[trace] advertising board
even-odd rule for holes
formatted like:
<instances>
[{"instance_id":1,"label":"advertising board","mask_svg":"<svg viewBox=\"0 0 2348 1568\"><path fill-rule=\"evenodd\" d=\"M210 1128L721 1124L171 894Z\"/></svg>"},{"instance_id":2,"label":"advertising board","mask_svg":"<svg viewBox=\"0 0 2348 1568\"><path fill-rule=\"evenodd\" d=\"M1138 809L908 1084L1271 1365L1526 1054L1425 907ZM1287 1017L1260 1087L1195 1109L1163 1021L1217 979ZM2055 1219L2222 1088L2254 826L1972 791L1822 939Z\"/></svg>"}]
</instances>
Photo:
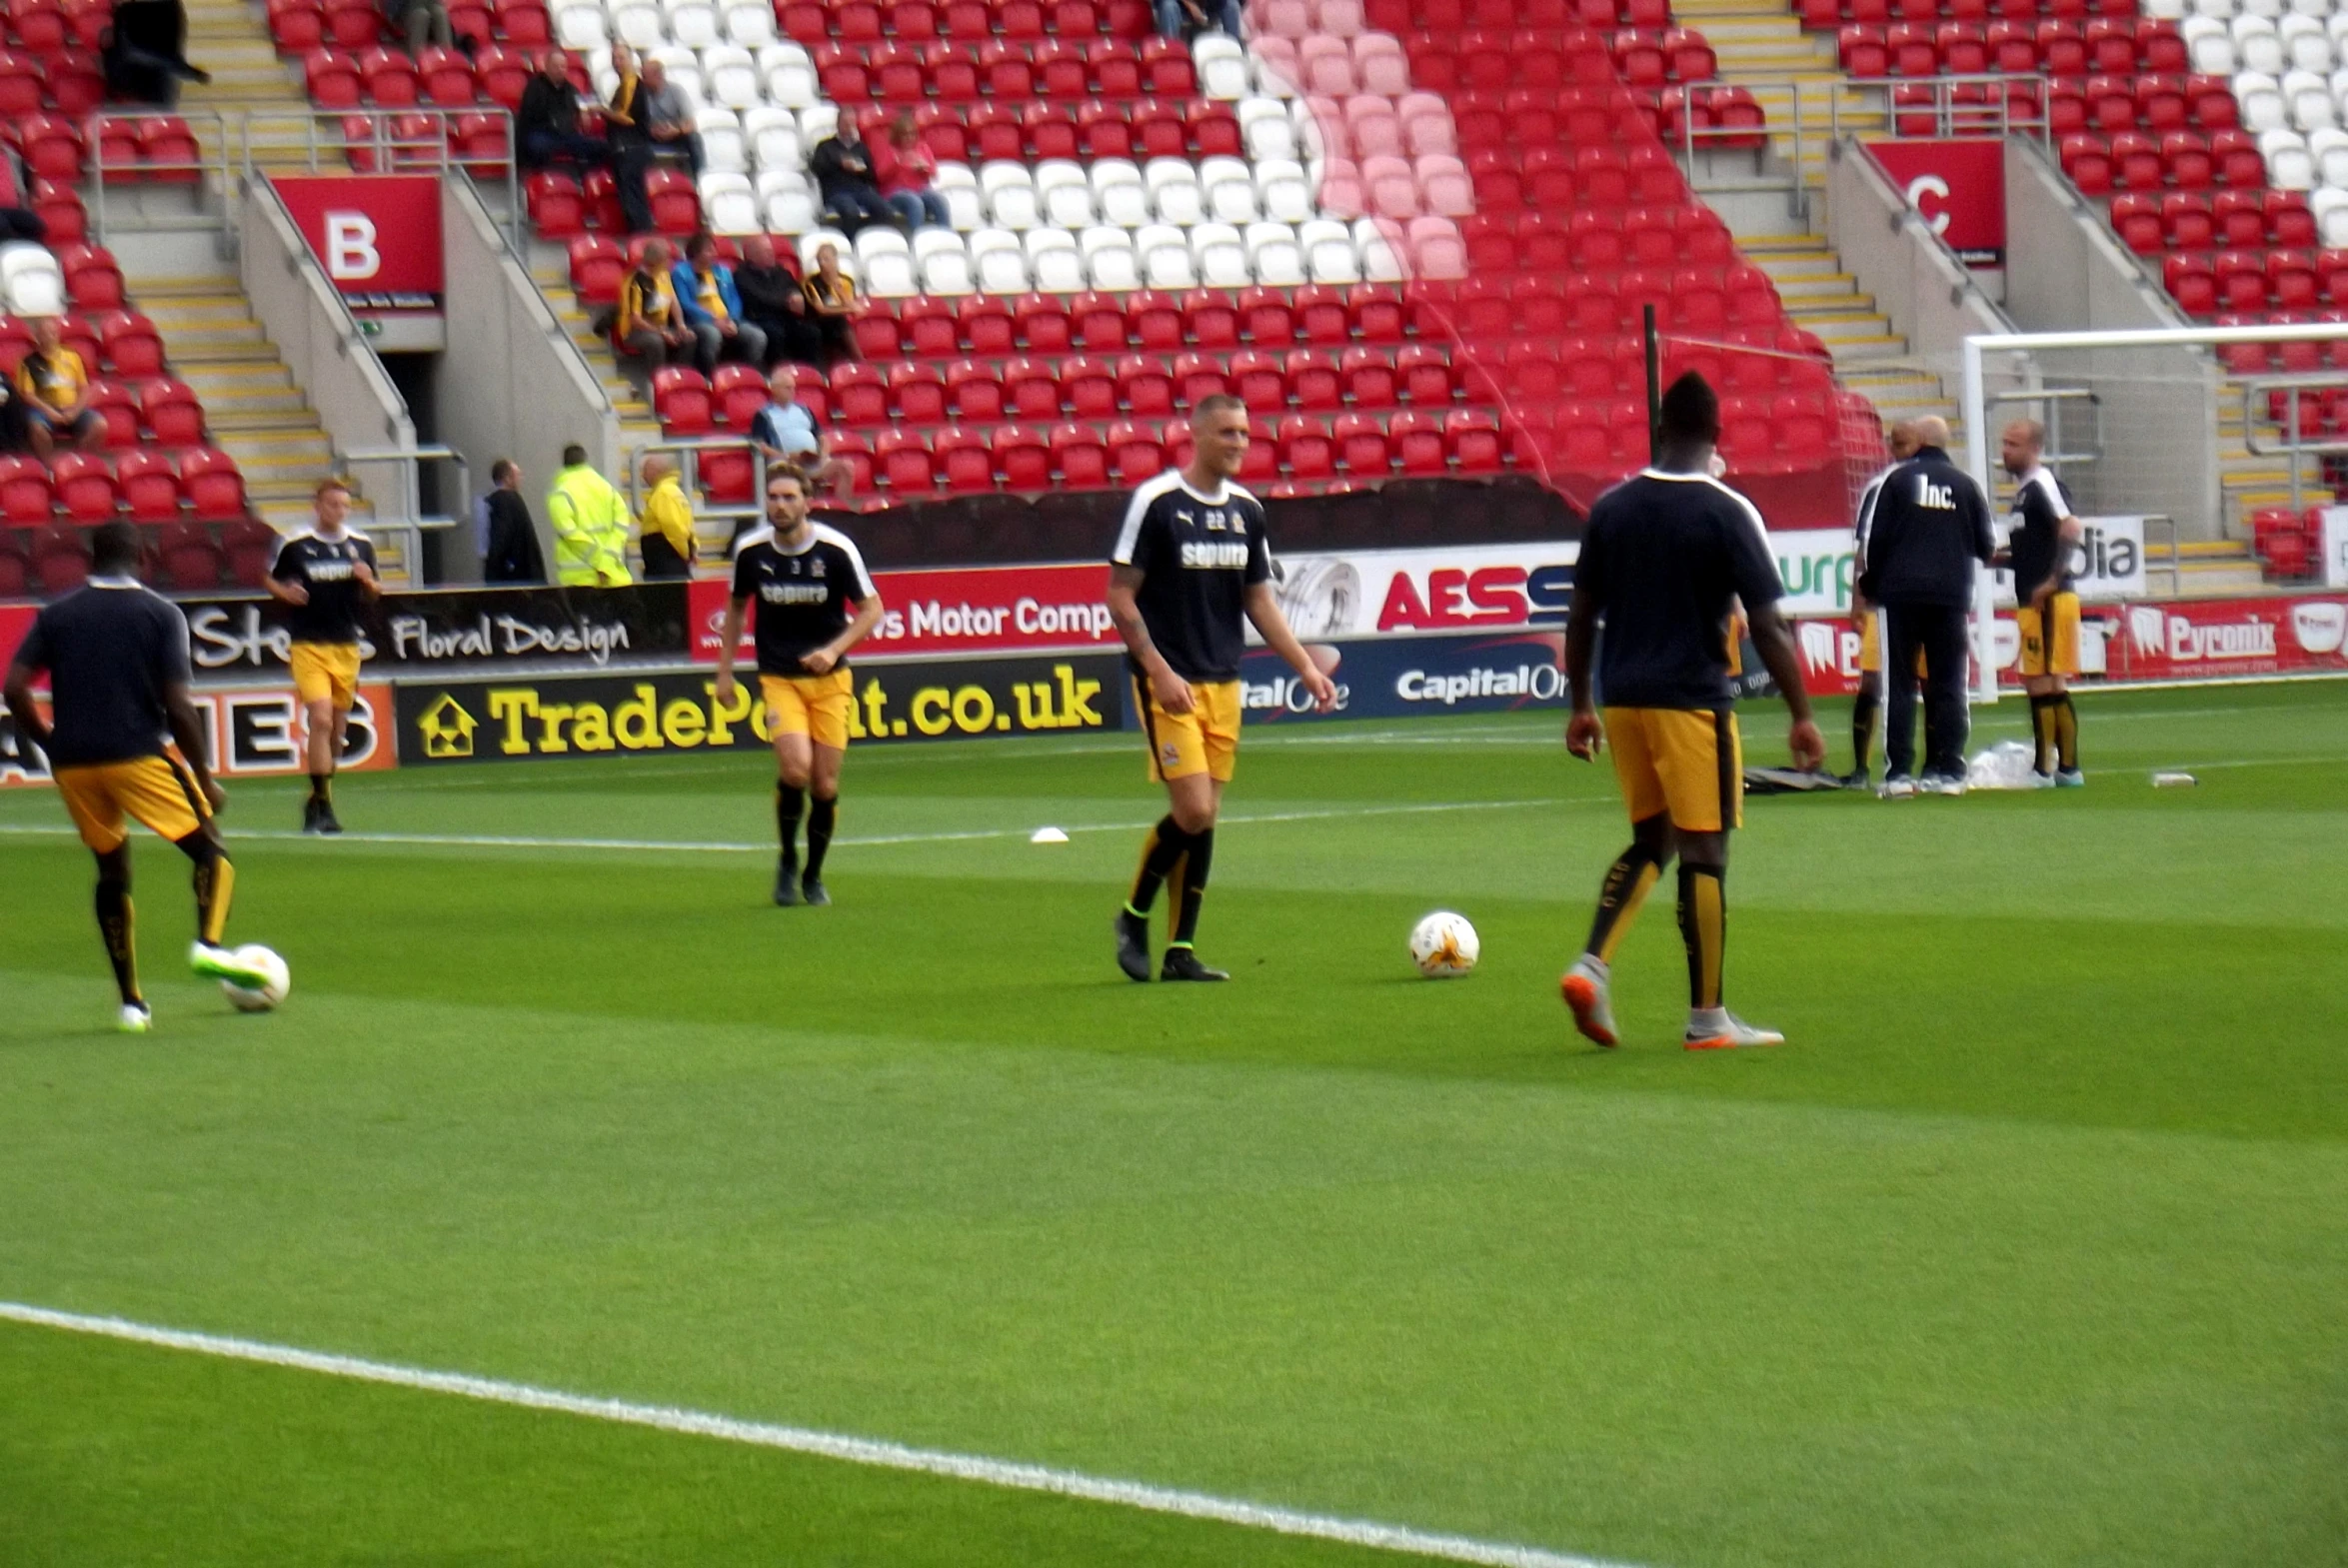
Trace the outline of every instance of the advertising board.
<instances>
[{"instance_id":1,"label":"advertising board","mask_svg":"<svg viewBox=\"0 0 2348 1568\"><path fill-rule=\"evenodd\" d=\"M362 617L361 649L370 674L402 674L442 668L575 662L583 668L684 657L687 596L683 583L659 583L607 589L536 587L463 589L387 594ZM291 644L282 609L272 601L249 598L179 600L189 623L192 661L199 681L231 675L284 672Z\"/></svg>"},{"instance_id":2,"label":"advertising board","mask_svg":"<svg viewBox=\"0 0 2348 1568\"><path fill-rule=\"evenodd\" d=\"M875 588L885 607L884 620L863 648L873 655L941 655L1121 647L1104 602L1109 577L1106 561L1073 564L874 573ZM700 663L715 663L731 586L722 580L703 580L690 585L691 658ZM741 648L746 656L752 647L747 628Z\"/></svg>"},{"instance_id":3,"label":"advertising board","mask_svg":"<svg viewBox=\"0 0 2348 1568\"><path fill-rule=\"evenodd\" d=\"M208 738L208 754L217 775L225 781L246 778L295 775L304 772L307 728L299 701L290 686L196 689L191 696ZM347 728L340 768L345 771L379 771L396 767L395 738L385 727L395 708L392 687L377 682L362 684ZM13 725L0 725L0 787L48 783L45 760L21 742Z\"/></svg>"},{"instance_id":4,"label":"advertising board","mask_svg":"<svg viewBox=\"0 0 2348 1568\"><path fill-rule=\"evenodd\" d=\"M411 766L583 756L760 749L770 741L755 671L745 669L733 704L719 703L713 674L687 672L403 682L397 693L401 757ZM849 738L856 743L922 742L1119 728L1121 661L1109 656L855 664Z\"/></svg>"},{"instance_id":5,"label":"advertising board","mask_svg":"<svg viewBox=\"0 0 2348 1568\"><path fill-rule=\"evenodd\" d=\"M435 309L445 284L439 185L433 175L278 176L271 181L331 282L356 309Z\"/></svg>"}]
</instances>

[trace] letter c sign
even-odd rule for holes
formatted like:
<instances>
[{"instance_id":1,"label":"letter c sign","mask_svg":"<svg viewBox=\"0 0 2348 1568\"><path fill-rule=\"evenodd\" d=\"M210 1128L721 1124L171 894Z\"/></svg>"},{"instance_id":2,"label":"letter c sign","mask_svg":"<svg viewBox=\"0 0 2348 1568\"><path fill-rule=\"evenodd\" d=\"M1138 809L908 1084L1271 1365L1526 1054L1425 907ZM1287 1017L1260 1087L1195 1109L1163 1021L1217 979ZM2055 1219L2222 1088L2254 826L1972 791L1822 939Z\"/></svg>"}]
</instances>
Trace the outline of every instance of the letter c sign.
<instances>
[{"instance_id":1,"label":"letter c sign","mask_svg":"<svg viewBox=\"0 0 2348 1568\"><path fill-rule=\"evenodd\" d=\"M378 231L376 223L364 213L328 211L324 216L326 263L329 276L337 282L371 280L381 271L381 257L376 245Z\"/></svg>"},{"instance_id":2,"label":"letter c sign","mask_svg":"<svg viewBox=\"0 0 2348 1568\"><path fill-rule=\"evenodd\" d=\"M1938 210L1927 209L1924 198L1933 197L1937 204L1944 204L1951 193L1946 180L1936 174L1923 174L1912 180L1906 188L1905 195L1910 206L1929 220L1934 235L1945 235L1951 218L1943 205Z\"/></svg>"}]
</instances>

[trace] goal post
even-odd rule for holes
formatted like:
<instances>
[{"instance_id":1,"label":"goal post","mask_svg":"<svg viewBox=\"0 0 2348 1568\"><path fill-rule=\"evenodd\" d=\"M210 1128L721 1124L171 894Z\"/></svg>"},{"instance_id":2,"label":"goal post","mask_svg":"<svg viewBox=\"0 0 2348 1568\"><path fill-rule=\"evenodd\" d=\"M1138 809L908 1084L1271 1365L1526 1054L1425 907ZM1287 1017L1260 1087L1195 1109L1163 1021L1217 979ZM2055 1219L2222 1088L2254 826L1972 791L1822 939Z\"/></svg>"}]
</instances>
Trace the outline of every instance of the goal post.
<instances>
[{"instance_id":1,"label":"goal post","mask_svg":"<svg viewBox=\"0 0 2348 1568\"><path fill-rule=\"evenodd\" d=\"M2287 495L2293 512L2330 496L2321 472L2324 458L2348 451L2348 322L2308 322L2259 325L1973 335L1964 339L1958 368L1966 467L2000 514L1999 435L2014 419L2034 419L2047 428L2047 463L2070 490L2079 516L2158 520L2174 542L2210 542L2248 537L2247 496ZM1986 572L1976 580L1974 701L1997 701L1995 580Z\"/></svg>"}]
</instances>

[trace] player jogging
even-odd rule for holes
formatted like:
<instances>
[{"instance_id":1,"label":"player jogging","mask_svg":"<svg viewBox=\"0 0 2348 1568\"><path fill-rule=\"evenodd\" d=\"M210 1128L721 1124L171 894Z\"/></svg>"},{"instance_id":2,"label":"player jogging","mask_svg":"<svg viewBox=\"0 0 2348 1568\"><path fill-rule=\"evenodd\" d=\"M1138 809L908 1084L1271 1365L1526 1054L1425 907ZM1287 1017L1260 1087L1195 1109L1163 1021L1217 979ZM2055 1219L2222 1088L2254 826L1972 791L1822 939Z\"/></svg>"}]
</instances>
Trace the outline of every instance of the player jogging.
<instances>
[{"instance_id":1,"label":"player jogging","mask_svg":"<svg viewBox=\"0 0 2348 1568\"><path fill-rule=\"evenodd\" d=\"M1852 707L1853 770L1842 779L1847 786L1860 789L1870 788L1873 742L1883 693L1881 616L1878 608L1870 605L1854 585L1850 613L1860 632L1859 683ZM1864 563L1867 537L1884 482L1917 451L1920 444L1916 422L1898 421L1887 430L1887 446L1892 462L1871 480L1861 495L1854 530L1854 575Z\"/></svg>"},{"instance_id":2,"label":"player jogging","mask_svg":"<svg viewBox=\"0 0 2348 1568\"><path fill-rule=\"evenodd\" d=\"M733 706L737 692L733 668L748 606L756 599L755 643L761 690L778 765L777 817L781 848L773 896L777 905L827 905L832 901L821 876L836 824L838 787L855 690L846 657L882 620L883 605L856 546L844 533L810 520L808 481L795 468L770 468L765 487L767 527L744 535L737 550L732 594L721 638L715 696L722 710ZM796 837L803 808L807 815L807 857L801 874Z\"/></svg>"},{"instance_id":3,"label":"player jogging","mask_svg":"<svg viewBox=\"0 0 2348 1568\"><path fill-rule=\"evenodd\" d=\"M1170 939L1159 975L1164 980L1220 981L1229 976L1198 961L1192 945L1210 866L1220 795L1233 774L1241 711L1239 676L1246 620L1293 670L1322 712L1334 706L1335 688L1295 640L1272 594L1264 508L1234 481L1250 444L1247 414L1240 399L1219 393L1200 400L1191 415L1192 455L1187 467L1156 476L1134 491L1113 554L1107 605L1129 652L1129 669L1150 752L1151 777L1165 784L1171 808L1147 836L1131 897L1115 919L1119 965L1136 982L1150 979L1149 914L1161 884L1171 879Z\"/></svg>"},{"instance_id":4,"label":"player jogging","mask_svg":"<svg viewBox=\"0 0 2348 1568\"><path fill-rule=\"evenodd\" d=\"M361 662L358 619L361 608L380 597L374 546L345 523L351 504L350 490L340 480L328 479L316 487L314 526L287 539L264 585L271 595L291 608L286 620L291 634L290 671L307 725L306 756L311 791L304 804L303 831L330 834L342 832L332 801L331 784L345 742L349 714L355 702Z\"/></svg>"},{"instance_id":5,"label":"player jogging","mask_svg":"<svg viewBox=\"0 0 2348 1568\"><path fill-rule=\"evenodd\" d=\"M1719 431L1718 399L1692 371L1678 379L1662 398L1657 463L1602 495L1591 510L1577 564L1565 650L1573 704L1565 742L1574 757L1592 762L1602 738L1610 750L1635 836L1605 875L1586 948L1561 978L1560 989L1580 1032L1603 1047L1619 1043L1609 1000L1610 965L1618 943L1665 867L1678 857L1678 917L1688 961L1690 1006L1683 1042L1688 1050L1782 1043L1783 1035L1745 1023L1722 1005L1728 832L1740 824L1741 755L1727 672L1731 599L1740 599L1755 647L1792 715L1788 742L1796 769L1816 769L1825 754L1804 690L1794 640L1775 603L1783 594L1762 520L1752 505L1706 472ZM1592 704L1592 654L1605 717Z\"/></svg>"},{"instance_id":6,"label":"player jogging","mask_svg":"<svg viewBox=\"0 0 2348 1568\"><path fill-rule=\"evenodd\" d=\"M2078 763L2076 714L2068 694L2066 678L2079 672L2079 599L2073 590L2068 558L2084 533L2065 486L2042 464L2045 428L2033 420L2011 422L2001 434L2001 463L2018 484L2008 551L2018 604L2019 666L2030 703L2034 744L2033 783L2039 787L2078 787L2086 782Z\"/></svg>"},{"instance_id":7,"label":"player jogging","mask_svg":"<svg viewBox=\"0 0 2348 1568\"><path fill-rule=\"evenodd\" d=\"M98 863L95 914L120 993L119 1027L144 1033L153 1020L138 983L126 815L171 841L193 861L197 935L190 959L197 974L258 988L267 976L239 964L222 944L235 878L212 821L226 797L207 770L205 729L187 694L191 675L187 622L178 608L146 589L135 577L141 546L132 524L104 524L93 535L93 574L86 587L40 611L4 679L6 706L26 740L44 751L66 808ZM44 670L49 676L53 714L45 724L33 701L33 682Z\"/></svg>"}]
</instances>

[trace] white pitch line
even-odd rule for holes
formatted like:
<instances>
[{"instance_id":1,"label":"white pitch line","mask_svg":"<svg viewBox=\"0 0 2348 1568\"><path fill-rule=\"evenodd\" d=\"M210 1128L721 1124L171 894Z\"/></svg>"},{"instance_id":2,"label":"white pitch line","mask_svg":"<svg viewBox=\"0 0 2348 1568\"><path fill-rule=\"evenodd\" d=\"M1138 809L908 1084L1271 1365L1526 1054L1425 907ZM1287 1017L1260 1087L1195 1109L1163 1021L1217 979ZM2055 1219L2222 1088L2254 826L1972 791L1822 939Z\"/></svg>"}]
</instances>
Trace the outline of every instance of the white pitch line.
<instances>
[{"instance_id":1,"label":"white pitch line","mask_svg":"<svg viewBox=\"0 0 2348 1568\"><path fill-rule=\"evenodd\" d=\"M531 1385L340 1355L0 1301L0 1320L239 1361L809 1455L854 1464L1021 1491L1045 1493L1126 1508L1490 1568L1632 1568L1627 1564L1323 1514L1049 1467L690 1410L575 1394Z\"/></svg>"},{"instance_id":2,"label":"white pitch line","mask_svg":"<svg viewBox=\"0 0 2348 1568\"><path fill-rule=\"evenodd\" d=\"M540 848L612 851L672 851L694 853L773 853L774 843L521 835L360 832L345 832L334 836L345 842L391 845L497 848ZM1242 825L1375 816L1508 809L1573 803L1558 798L1426 803L1225 815L1219 825ZM1007 828L835 838L835 847L876 846L1028 838L1032 827ZM323 842L320 835L285 830L259 829L230 833L229 841ZM35 836L71 836L77 831L68 824L0 824L0 835ZM1075 824L1064 829L1072 833L1142 831L1153 821Z\"/></svg>"}]
</instances>

